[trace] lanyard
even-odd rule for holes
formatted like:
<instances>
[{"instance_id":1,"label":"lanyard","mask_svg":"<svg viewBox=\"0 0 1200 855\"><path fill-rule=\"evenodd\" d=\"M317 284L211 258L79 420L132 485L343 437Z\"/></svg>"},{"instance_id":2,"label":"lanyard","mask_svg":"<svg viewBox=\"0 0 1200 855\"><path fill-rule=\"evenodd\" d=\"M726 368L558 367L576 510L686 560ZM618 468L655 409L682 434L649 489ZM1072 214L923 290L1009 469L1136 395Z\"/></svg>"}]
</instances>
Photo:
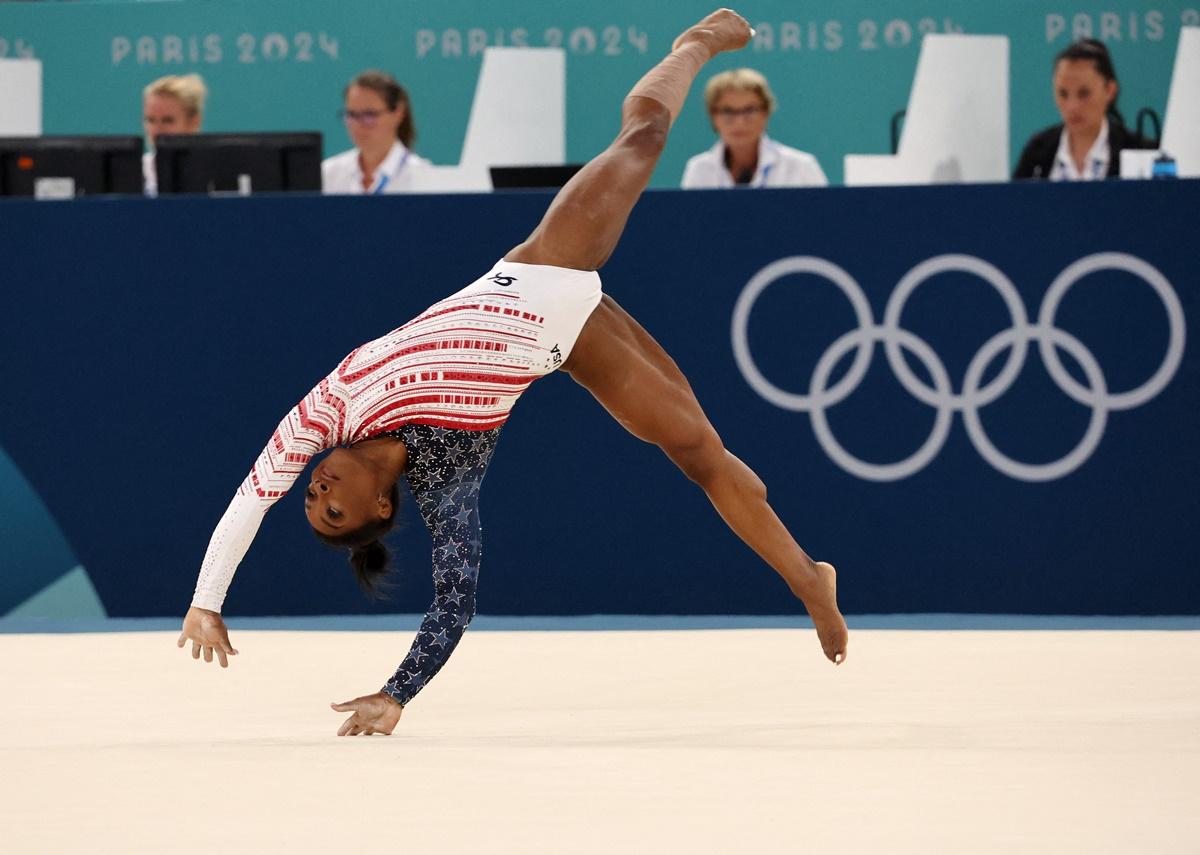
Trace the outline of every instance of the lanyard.
<instances>
[{"instance_id":1,"label":"lanyard","mask_svg":"<svg viewBox=\"0 0 1200 855\"><path fill-rule=\"evenodd\" d=\"M398 178L405 167L410 151L406 149L397 167L392 175L382 175L376 187L371 191L371 195L381 195L393 176Z\"/></svg>"},{"instance_id":2,"label":"lanyard","mask_svg":"<svg viewBox=\"0 0 1200 855\"><path fill-rule=\"evenodd\" d=\"M725 174L729 175L732 182L731 186L736 189L743 189L748 188L752 189L765 187L767 182L768 177L775 164L771 163L764 166L760 176L757 181L751 182L745 185L739 185L732 177L727 169L723 169Z\"/></svg>"}]
</instances>

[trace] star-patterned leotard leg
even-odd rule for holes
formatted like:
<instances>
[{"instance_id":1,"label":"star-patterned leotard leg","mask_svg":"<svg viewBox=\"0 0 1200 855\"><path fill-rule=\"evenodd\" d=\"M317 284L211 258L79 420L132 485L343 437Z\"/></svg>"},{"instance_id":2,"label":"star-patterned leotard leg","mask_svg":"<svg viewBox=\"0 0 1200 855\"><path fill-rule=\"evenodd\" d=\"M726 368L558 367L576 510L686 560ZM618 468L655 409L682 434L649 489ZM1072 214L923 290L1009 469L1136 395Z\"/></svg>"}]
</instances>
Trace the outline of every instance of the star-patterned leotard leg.
<instances>
[{"instance_id":1,"label":"star-patterned leotard leg","mask_svg":"<svg viewBox=\"0 0 1200 855\"><path fill-rule=\"evenodd\" d=\"M382 691L404 706L442 669L474 615L482 545L482 530L479 513L480 487L501 430L472 431L413 424L385 434L404 441L409 457L406 479L433 541L432 561L435 596L406 657Z\"/></svg>"}]
</instances>

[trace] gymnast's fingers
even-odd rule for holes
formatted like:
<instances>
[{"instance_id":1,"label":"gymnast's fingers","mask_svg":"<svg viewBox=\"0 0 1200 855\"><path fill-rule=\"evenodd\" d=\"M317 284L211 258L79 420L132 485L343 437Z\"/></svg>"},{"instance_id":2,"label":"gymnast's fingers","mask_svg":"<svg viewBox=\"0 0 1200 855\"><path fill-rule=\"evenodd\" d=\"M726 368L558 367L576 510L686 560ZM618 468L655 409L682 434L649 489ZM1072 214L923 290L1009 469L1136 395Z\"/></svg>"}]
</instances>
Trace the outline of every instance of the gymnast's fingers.
<instances>
[{"instance_id":1,"label":"gymnast's fingers","mask_svg":"<svg viewBox=\"0 0 1200 855\"><path fill-rule=\"evenodd\" d=\"M338 731L338 736L344 736L350 733L351 730L355 725L356 716L350 716L341 726Z\"/></svg>"},{"instance_id":2,"label":"gymnast's fingers","mask_svg":"<svg viewBox=\"0 0 1200 855\"><path fill-rule=\"evenodd\" d=\"M215 650L221 668L228 668L228 658L224 649L218 646Z\"/></svg>"},{"instance_id":3,"label":"gymnast's fingers","mask_svg":"<svg viewBox=\"0 0 1200 855\"><path fill-rule=\"evenodd\" d=\"M201 646L199 641L193 640L192 653L192 658L198 660L200 657Z\"/></svg>"},{"instance_id":4,"label":"gymnast's fingers","mask_svg":"<svg viewBox=\"0 0 1200 855\"><path fill-rule=\"evenodd\" d=\"M205 662L210 663L213 661L213 650L212 646L204 646L203 649L204 658Z\"/></svg>"}]
</instances>

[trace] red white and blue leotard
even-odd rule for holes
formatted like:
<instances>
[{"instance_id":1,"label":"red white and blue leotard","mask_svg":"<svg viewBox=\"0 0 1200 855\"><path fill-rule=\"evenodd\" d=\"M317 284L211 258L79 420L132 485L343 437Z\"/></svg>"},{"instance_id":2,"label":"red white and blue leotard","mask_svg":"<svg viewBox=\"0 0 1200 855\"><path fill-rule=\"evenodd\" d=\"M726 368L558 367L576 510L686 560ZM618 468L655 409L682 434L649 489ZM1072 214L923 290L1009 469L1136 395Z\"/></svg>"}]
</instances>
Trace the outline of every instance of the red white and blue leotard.
<instances>
[{"instance_id":1,"label":"red white and blue leotard","mask_svg":"<svg viewBox=\"0 0 1200 855\"><path fill-rule=\"evenodd\" d=\"M406 477L433 539L435 600L407 657L384 690L405 704L444 663L474 613L481 544L478 504L479 486L499 433L518 397L534 380L559 368L566 359L585 322L601 298L600 279L595 272L503 262L473 284L436 304L405 325L354 350L281 421L217 525L202 564L192 606L219 611L235 571L251 543L267 510L289 489L317 452L388 434L404 441L410 453Z\"/></svg>"}]
</instances>

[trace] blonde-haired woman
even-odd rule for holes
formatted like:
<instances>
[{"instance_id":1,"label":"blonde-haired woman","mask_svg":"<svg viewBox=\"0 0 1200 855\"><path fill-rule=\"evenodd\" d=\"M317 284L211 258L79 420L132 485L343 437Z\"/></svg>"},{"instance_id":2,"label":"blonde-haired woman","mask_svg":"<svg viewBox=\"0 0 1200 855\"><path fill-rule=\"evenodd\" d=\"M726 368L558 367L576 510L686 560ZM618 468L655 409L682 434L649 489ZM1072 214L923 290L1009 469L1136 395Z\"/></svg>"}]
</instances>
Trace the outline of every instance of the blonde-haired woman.
<instances>
[{"instance_id":1,"label":"blonde-haired woman","mask_svg":"<svg viewBox=\"0 0 1200 855\"><path fill-rule=\"evenodd\" d=\"M766 134L767 122L776 109L776 100L765 77L753 69L742 68L719 73L709 80L705 89L705 100L711 123L720 139L712 148L691 158L685 169L681 187L687 189L710 189L714 188L826 186L828 181L816 158L811 154L774 142Z\"/></svg>"},{"instance_id":2,"label":"blonde-haired woman","mask_svg":"<svg viewBox=\"0 0 1200 855\"><path fill-rule=\"evenodd\" d=\"M196 74L164 76L150 83L143 91L143 128L148 150L143 157L143 170L146 195L152 196L157 195L157 177L155 167L155 142L158 136L164 134L192 134L200 130L207 93L207 88L202 78Z\"/></svg>"}]
</instances>

